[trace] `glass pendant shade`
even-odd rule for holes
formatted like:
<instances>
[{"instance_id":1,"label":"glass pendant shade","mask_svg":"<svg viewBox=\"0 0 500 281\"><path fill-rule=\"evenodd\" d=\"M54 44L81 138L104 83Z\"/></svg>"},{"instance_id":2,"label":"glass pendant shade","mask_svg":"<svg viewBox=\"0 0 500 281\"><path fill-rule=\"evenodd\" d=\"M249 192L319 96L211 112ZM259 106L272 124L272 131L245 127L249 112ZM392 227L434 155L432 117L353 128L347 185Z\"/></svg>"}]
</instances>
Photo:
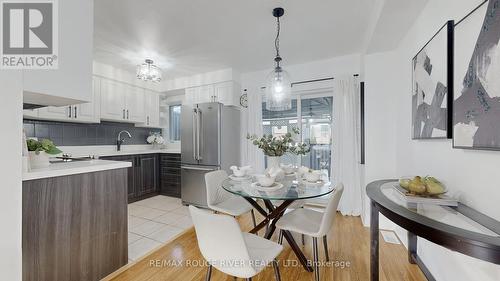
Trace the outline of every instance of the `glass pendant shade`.
<instances>
[{"instance_id":1,"label":"glass pendant shade","mask_svg":"<svg viewBox=\"0 0 500 281\"><path fill-rule=\"evenodd\" d=\"M144 81L150 81L157 82L161 81L162 77L162 74L160 69L155 65L154 65L152 60L147 60L142 64L137 67L137 78Z\"/></svg>"},{"instance_id":2,"label":"glass pendant shade","mask_svg":"<svg viewBox=\"0 0 500 281\"><path fill-rule=\"evenodd\" d=\"M280 111L287 110L291 109L292 105L291 98L291 83L289 74L280 67L276 67L267 77L265 98L266 104L266 109L270 111Z\"/></svg>"}]
</instances>

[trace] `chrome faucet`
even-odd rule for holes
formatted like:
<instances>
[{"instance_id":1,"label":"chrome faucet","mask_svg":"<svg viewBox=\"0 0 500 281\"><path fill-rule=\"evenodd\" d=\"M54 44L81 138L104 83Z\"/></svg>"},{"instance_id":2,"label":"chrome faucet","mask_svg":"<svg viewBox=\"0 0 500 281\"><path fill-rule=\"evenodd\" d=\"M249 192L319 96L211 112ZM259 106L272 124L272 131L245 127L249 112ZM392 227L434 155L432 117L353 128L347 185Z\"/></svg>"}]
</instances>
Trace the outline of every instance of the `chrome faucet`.
<instances>
[{"instance_id":1,"label":"chrome faucet","mask_svg":"<svg viewBox=\"0 0 500 281\"><path fill-rule=\"evenodd\" d=\"M121 136L122 133L126 133L130 139L132 137L130 133L128 131L124 130L123 130L119 132L117 138L117 151L120 151L121 149L121 145L123 144L124 140Z\"/></svg>"}]
</instances>

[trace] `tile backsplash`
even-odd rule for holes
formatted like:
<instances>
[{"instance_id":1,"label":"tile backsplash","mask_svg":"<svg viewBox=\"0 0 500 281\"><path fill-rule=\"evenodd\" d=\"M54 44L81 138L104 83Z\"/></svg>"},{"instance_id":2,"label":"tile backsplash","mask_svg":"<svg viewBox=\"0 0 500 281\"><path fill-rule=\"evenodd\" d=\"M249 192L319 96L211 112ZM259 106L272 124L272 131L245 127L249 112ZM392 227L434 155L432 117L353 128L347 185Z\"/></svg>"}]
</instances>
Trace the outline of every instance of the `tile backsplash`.
<instances>
[{"instance_id":1,"label":"tile backsplash","mask_svg":"<svg viewBox=\"0 0 500 281\"><path fill-rule=\"evenodd\" d=\"M26 119L22 122L28 138L29 137L46 138L52 140L57 146L74 146L97 145L115 145L118 133L122 130L126 130L131 133L132 138L125 137L125 144L147 144L146 139L151 132L161 132L161 129L149 128L142 128L136 127L132 124L109 122L102 122L99 124L88 124L72 123L48 121L30 120Z\"/></svg>"}]
</instances>

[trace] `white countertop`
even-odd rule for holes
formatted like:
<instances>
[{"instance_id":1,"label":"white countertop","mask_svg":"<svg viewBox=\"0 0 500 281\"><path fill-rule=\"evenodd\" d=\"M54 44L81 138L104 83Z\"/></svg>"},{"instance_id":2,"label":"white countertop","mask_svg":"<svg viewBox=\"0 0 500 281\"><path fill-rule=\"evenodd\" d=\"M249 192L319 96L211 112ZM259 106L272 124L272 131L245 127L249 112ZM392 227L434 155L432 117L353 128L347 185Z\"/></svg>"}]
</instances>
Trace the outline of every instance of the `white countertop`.
<instances>
[{"instance_id":1,"label":"white countertop","mask_svg":"<svg viewBox=\"0 0 500 281\"><path fill-rule=\"evenodd\" d=\"M155 149L150 145L122 145L121 151L116 151L116 146L112 145L104 145L102 146L63 146L57 147L66 154L69 154L73 157L85 157L90 155L98 157L107 156L131 155L136 154L143 154L166 153L180 153L180 145L175 146L161 149Z\"/></svg>"},{"instance_id":2,"label":"white countertop","mask_svg":"<svg viewBox=\"0 0 500 281\"><path fill-rule=\"evenodd\" d=\"M155 150L151 149L145 149L143 150L130 150L118 151L114 151L104 152L97 155L100 156L115 156L124 155L145 154L153 154L158 153L162 154L175 153L179 154L180 152L179 150L171 149L159 149Z\"/></svg>"},{"instance_id":3,"label":"white countertop","mask_svg":"<svg viewBox=\"0 0 500 281\"><path fill-rule=\"evenodd\" d=\"M80 161L60 163L52 163L48 168L33 169L29 172L23 174L23 181L31 180L54 177L94 172L115 169L131 167L133 165L129 162L114 161L104 160L92 160L88 161Z\"/></svg>"}]
</instances>

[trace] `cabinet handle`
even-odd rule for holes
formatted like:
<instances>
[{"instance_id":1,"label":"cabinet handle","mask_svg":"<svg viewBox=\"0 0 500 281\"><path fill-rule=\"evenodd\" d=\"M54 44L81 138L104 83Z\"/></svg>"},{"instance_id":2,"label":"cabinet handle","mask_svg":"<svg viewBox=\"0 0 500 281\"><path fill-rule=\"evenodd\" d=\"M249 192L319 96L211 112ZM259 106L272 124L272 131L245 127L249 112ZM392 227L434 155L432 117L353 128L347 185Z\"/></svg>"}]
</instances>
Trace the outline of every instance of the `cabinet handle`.
<instances>
[{"instance_id":1,"label":"cabinet handle","mask_svg":"<svg viewBox=\"0 0 500 281\"><path fill-rule=\"evenodd\" d=\"M68 117L71 118L72 116L72 108L73 107L69 106L69 113Z\"/></svg>"},{"instance_id":2,"label":"cabinet handle","mask_svg":"<svg viewBox=\"0 0 500 281\"><path fill-rule=\"evenodd\" d=\"M147 125L149 125L150 124L149 117L148 115L147 117Z\"/></svg>"},{"instance_id":3,"label":"cabinet handle","mask_svg":"<svg viewBox=\"0 0 500 281\"><path fill-rule=\"evenodd\" d=\"M129 117L129 110L127 109L126 113L127 111L127 118L126 118L128 121Z\"/></svg>"},{"instance_id":4,"label":"cabinet handle","mask_svg":"<svg viewBox=\"0 0 500 281\"><path fill-rule=\"evenodd\" d=\"M74 110L74 118L77 118L77 108L75 105Z\"/></svg>"},{"instance_id":5,"label":"cabinet handle","mask_svg":"<svg viewBox=\"0 0 500 281\"><path fill-rule=\"evenodd\" d=\"M123 109L123 119L125 119L125 109Z\"/></svg>"}]
</instances>

